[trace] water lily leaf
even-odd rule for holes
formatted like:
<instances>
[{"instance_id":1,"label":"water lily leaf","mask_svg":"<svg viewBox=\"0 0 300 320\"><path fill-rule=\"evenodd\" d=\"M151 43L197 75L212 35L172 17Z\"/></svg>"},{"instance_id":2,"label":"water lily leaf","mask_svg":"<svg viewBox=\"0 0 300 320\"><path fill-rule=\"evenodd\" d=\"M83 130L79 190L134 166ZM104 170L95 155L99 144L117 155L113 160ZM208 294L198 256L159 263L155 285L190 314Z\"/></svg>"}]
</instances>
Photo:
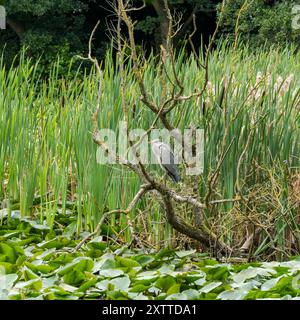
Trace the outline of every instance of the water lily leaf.
<instances>
[{"instance_id":1,"label":"water lily leaf","mask_svg":"<svg viewBox=\"0 0 300 320\"><path fill-rule=\"evenodd\" d=\"M166 257L170 258L172 255L173 253L174 255L174 249L171 249L167 247L168 248L164 248L159 251L156 255L155 257L157 261L158 260L164 257Z\"/></svg>"},{"instance_id":2,"label":"water lily leaf","mask_svg":"<svg viewBox=\"0 0 300 320\"><path fill-rule=\"evenodd\" d=\"M149 287L150 286L146 286L142 284L138 284L134 286L128 291L133 292L139 293L141 292L145 292Z\"/></svg>"},{"instance_id":3,"label":"water lily leaf","mask_svg":"<svg viewBox=\"0 0 300 320\"><path fill-rule=\"evenodd\" d=\"M31 289L36 291L40 291L42 288L42 282L40 278L35 278L37 279L33 279L28 281L23 282L25 281L18 282L15 286L16 289Z\"/></svg>"},{"instance_id":4,"label":"water lily leaf","mask_svg":"<svg viewBox=\"0 0 300 320\"><path fill-rule=\"evenodd\" d=\"M94 278L89 280L83 283L78 289L78 291L84 292L88 289L93 286L97 283L98 279L96 277Z\"/></svg>"},{"instance_id":5,"label":"water lily leaf","mask_svg":"<svg viewBox=\"0 0 300 320\"><path fill-rule=\"evenodd\" d=\"M110 280L110 285L111 283L114 287L114 290L125 290L129 288L131 282L128 276L126 275L122 277L113 278L115 279Z\"/></svg>"},{"instance_id":6,"label":"water lily leaf","mask_svg":"<svg viewBox=\"0 0 300 320\"><path fill-rule=\"evenodd\" d=\"M33 263L25 262L25 265L33 271L36 272L40 272L44 274L47 274L54 270L54 268L49 265L44 263L41 261L34 261Z\"/></svg>"},{"instance_id":7,"label":"water lily leaf","mask_svg":"<svg viewBox=\"0 0 300 320\"><path fill-rule=\"evenodd\" d=\"M55 258L51 258L49 262L48 260L49 265L53 266L55 268L61 267L66 265L74 260L74 257L70 255L67 253L62 253L58 255L56 254L55 253Z\"/></svg>"},{"instance_id":8,"label":"water lily leaf","mask_svg":"<svg viewBox=\"0 0 300 320\"><path fill-rule=\"evenodd\" d=\"M58 275L59 275L63 276L71 271L75 270L80 272L87 271L91 271L93 268L93 261L91 258L85 257L79 257L77 258L76 258L58 271Z\"/></svg>"},{"instance_id":9,"label":"water lily leaf","mask_svg":"<svg viewBox=\"0 0 300 320\"><path fill-rule=\"evenodd\" d=\"M107 243L105 242L89 242L87 245L90 249L104 251L107 247Z\"/></svg>"},{"instance_id":10,"label":"water lily leaf","mask_svg":"<svg viewBox=\"0 0 300 320\"><path fill-rule=\"evenodd\" d=\"M22 270L23 276L23 277L26 281L29 280L36 279L40 277L34 272L26 266L25 267L24 266Z\"/></svg>"},{"instance_id":11,"label":"water lily leaf","mask_svg":"<svg viewBox=\"0 0 300 320\"><path fill-rule=\"evenodd\" d=\"M69 272L65 274L64 273L63 279L66 284L73 285L75 286L81 284L86 278L85 274L81 271L77 270L73 270Z\"/></svg>"},{"instance_id":12,"label":"water lily leaf","mask_svg":"<svg viewBox=\"0 0 300 320\"><path fill-rule=\"evenodd\" d=\"M175 254L180 258L186 257L194 254L196 251L194 248L193 250L177 251L175 251Z\"/></svg>"},{"instance_id":13,"label":"water lily leaf","mask_svg":"<svg viewBox=\"0 0 300 320\"><path fill-rule=\"evenodd\" d=\"M2 242L4 243L0 243L0 254L3 258L1 259L5 259L4 262L15 263L17 256L15 251L13 247L12 247L6 243Z\"/></svg>"},{"instance_id":14,"label":"water lily leaf","mask_svg":"<svg viewBox=\"0 0 300 320\"><path fill-rule=\"evenodd\" d=\"M159 294L161 291L162 290L154 286L153 286L149 288L148 291L149 293L153 293L155 296L159 295Z\"/></svg>"},{"instance_id":15,"label":"water lily leaf","mask_svg":"<svg viewBox=\"0 0 300 320\"><path fill-rule=\"evenodd\" d=\"M256 289L261 286L261 282L258 281L254 279L252 279L246 282L240 283L234 283L236 282L231 283L232 288L241 288L246 290L250 290L254 288L256 288Z\"/></svg>"},{"instance_id":16,"label":"water lily leaf","mask_svg":"<svg viewBox=\"0 0 300 320\"><path fill-rule=\"evenodd\" d=\"M155 260L154 257L153 257L149 255L141 255L133 258L141 265L144 266L154 261Z\"/></svg>"},{"instance_id":17,"label":"water lily leaf","mask_svg":"<svg viewBox=\"0 0 300 320\"><path fill-rule=\"evenodd\" d=\"M5 270L3 271L7 274L12 273L13 269L14 269L14 265L12 263L4 262L0 262L0 270L3 269Z\"/></svg>"},{"instance_id":18,"label":"water lily leaf","mask_svg":"<svg viewBox=\"0 0 300 320\"><path fill-rule=\"evenodd\" d=\"M46 225L38 223L37 221L26 218L21 218L21 222L22 221L29 223L32 228L39 230L45 230L49 231L50 229L50 227Z\"/></svg>"},{"instance_id":19,"label":"water lily leaf","mask_svg":"<svg viewBox=\"0 0 300 320\"><path fill-rule=\"evenodd\" d=\"M107 253L103 255L102 256L99 260L96 260L94 266L93 271L94 273L97 272L102 269L113 269L117 267L117 264L115 260L115 256L114 255L110 253Z\"/></svg>"},{"instance_id":20,"label":"water lily leaf","mask_svg":"<svg viewBox=\"0 0 300 320\"><path fill-rule=\"evenodd\" d=\"M251 281L244 283L237 284L235 283L232 284L233 288L224 291L217 296L217 299L226 300L241 300L245 298L248 294L250 290L254 288L257 289L260 284L261 283L255 280L251 280Z\"/></svg>"},{"instance_id":21,"label":"water lily leaf","mask_svg":"<svg viewBox=\"0 0 300 320\"><path fill-rule=\"evenodd\" d=\"M211 282L200 289L199 292L204 293L208 293L212 291L216 288L220 286L223 283L221 282Z\"/></svg>"},{"instance_id":22,"label":"water lily leaf","mask_svg":"<svg viewBox=\"0 0 300 320\"><path fill-rule=\"evenodd\" d=\"M6 240L7 239L18 236L19 235L23 232L21 231L12 231L14 232L10 232L5 234L0 237L1 240L1 238Z\"/></svg>"},{"instance_id":23,"label":"water lily leaf","mask_svg":"<svg viewBox=\"0 0 300 320\"><path fill-rule=\"evenodd\" d=\"M35 258L38 259L47 260L51 257L53 256L53 255L56 251L56 249L54 248L50 249L48 249L41 251L41 253L37 255L35 255ZM34 246L33 248L35 248ZM26 249L28 249L27 247Z\"/></svg>"},{"instance_id":24,"label":"water lily leaf","mask_svg":"<svg viewBox=\"0 0 300 320\"><path fill-rule=\"evenodd\" d=\"M65 291L73 293L74 292L78 289L77 287L70 285L66 283L61 283L59 286L65 290Z\"/></svg>"},{"instance_id":25,"label":"water lily leaf","mask_svg":"<svg viewBox=\"0 0 300 320\"><path fill-rule=\"evenodd\" d=\"M138 267L141 265L138 262L132 259L120 257L118 257L116 258L117 262L119 262L121 266L132 268L134 267Z\"/></svg>"},{"instance_id":26,"label":"water lily leaf","mask_svg":"<svg viewBox=\"0 0 300 320\"><path fill-rule=\"evenodd\" d=\"M45 293L53 293L54 295L52 299L62 299L62 298L66 299L70 298L70 292L64 289L62 285L62 283L60 286L56 285L49 288L45 289ZM71 288L71 286L66 286L66 288Z\"/></svg>"},{"instance_id":27,"label":"water lily leaf","mask_svg":"<svg viewBox=\"0 0 300 320\"><path fill-rule=\"evenodd\" d=\"M202 286L207 282L205 278L201 278L197 279L194 283L195 285Z\"/></svg>"},{"instance_id":28,"label":"water lily leaf","mask_svg":"<svg viewBox=\"0 0 300 320\"><path fill-rule=\"evenodd\" d=\"M180 291L181 284L175 284L171 286L167 291L167 295L176 294L174 293L179 293Z\"/></svg>"},{"instance_id":29,"label":"water lily leaf","mask_svg":"<svg viewBox=\"0 0 300 320\"><path fill-rule=\"evenodd\" d=\"M86 292L84 297L86 298L84 299L89 299L96 300L100 298L102 294L102 293L99 292L99 289L98 291L94 290L90 289L92 290L89 290Z\"/></svg>"},{"instance_id":30,"label":"water lily leaf","mask_svg":"<svg viewBox=\"0 0 300 320\"><path fill-rule=\"evenodd\" d=\"M68 237L66 238L70 238L75 234L77 226L77 221L74 221L72 222L66 226L66 227L63 232L63 236Z\"/></svg>"},{"instance_id":31,"label":"water lily leaf","mask_svg":"<svg viewBox=\"0 0 300 320\"><path fill-rule=\"evenodd\" d=\"M238 289L227 290L220 293L217 297L217 299L226 300L241 300L247 295L249 291L240 288Z\"/></svg>"},{"instance_id":32,"label":"water lily leaf","mask_svg":"<svg viewBox=\"0 0 300 320\"><path fill-rule=\"evenodd\" d=\"M120 256L125 254L127 252L131 253L130 252L129 250L128 252L128 245L124 245L120 247L117 247L114 252L115 255L120 255Z\"/></svg>"},{"instance_id":33,"label":"water lily leaf","mask_svg":"<svg viewBox=\"0 0 300 320\"><path fill-rule=\"evenodd\" d=\"M182 293L174 293L176 294L172 294L166 297L165 300L188 300L187 296Z\"/></svg>"},{"instance_id":34,"label":"water lily leaf","mask_svg":"<svg viewBox=\"0 0 300 320\"><path fill-rule=\"evenodd\" d=\"M124 274L124 271L119 269L103 269L105 270L101 270L99 274L102 276L110 278L114 278Z\"/></svg>"},{"instance_id":35,"label":"water lily leaf","mask_svg":"<svg viewBox=\"0 0 300 320\"><path fill-rule=\"evenodd\" d=\"M128 294L126 292L117 290L111 290L106 292L107 296L108 299L117 300L121 300L128 299Z\"/></svg>"},{"instance_id":36,"label":"water lily leaf","mask_svg":"<svg viewBox=\"0 0 300 320\"><path fill-rule=\"evenodd\" d=\"M276 271L274 269L268 268L270 269L265 269L260 267L256 267L256 268L250 266L249 268L243 270L236 274L232 275L233 281L239 283L243 283L245 280L253 278L259 275L262 276L268 276L274 274L276 274Z\"/></svg>"},{"instance_id":37,"label":"water lily leaf","mask_svg":"<svg viewBox=\"0 0 300 320\"><path fill-rule=\"evenodd\" d=\"M50 287L54 285L58 280L58 277L54 276L46 278L42 278L42 287L45 291L45 289Z\"/></svg>"},{"instance_id":38,"label":"water lily leaf","mask_svg":"<svg viewBox=\"0 0 300 320\"><path fill-rule=\"evenodd\" d=\"M285 293L284 291L287 289L289 291L291 290L293 286L292 287L293 277L291 276L287 276L287 275L279 279L279 280L276 285L271 288L270 290L278 292L282 295L286 294ZM294 283L298 286L300 286L296 284L298 283ZM296 289L295 287L294 291Z\"/></svg>"},{"instance_id":39,"label":"water lily leaf","mask_svg":"<svg viewBox=\"0 0 300 320\"><path fill-rule=\"evenodd\" d=\"M207 273L207 279L210 280L216 280L223 281L228 277L230 273L228 269L228 267L222 266L216 266L218 267L211 268Z\"/></svg>"},{"instance_id":40,"label":"water lily leaf","mask_svg":"<svg viewBox=\"0 0 300 320\"><path fill-rule=\"evenodd\" d=\"M199 270L200 271L196 270L198 271L190 271L190 272L185 274L184 278L187 283L193 283L198 280L201 279L205 279L206 277L206 273L203 272ZM200 285L202 285L201 283Z\"/></svg>"},{"instance_id":41,"label":"water lily leaf","mask_svg":"<svg viewBox=\"0 0 300 320\"><path fill-rule=\"evenodd\" d=\"M288 261L280 263L280 267L285 267L289 268L292 273L295 273L299 271L300 269L300 261L298 260L291 260L293 261Z\"/></svg>"},{"instance_id":42,"label":"water lily leaf","mask_svg":"<svg viewBox=\"0 0 300 320\"><path fill-rule=\"evenodd\" d=\"M187 289L189 290L185 290L181 293L186 296L188 300L195 300L199 298L199 292L197 290L191 289Z\"/></svg>"},{"instance_id":43,"label":"water lily leaf","mask_svg":"<svg viewBox=\"0 0 300 320\"><path fill-rule=\"evenodd\" d=\"M197 262L197 265L200 267L213 266L218 264L218 262L214 260L210 259L204 259L199 262Z\"/></svg>"},{"instance_id":44,"label":"water lily leaf","mask_svg":"<svg viewBox=\"0 0 300 320\"><path fill-rule=\"evenodd\" d=\"M136 279L137 280L155 280L158 276L158 272L154 270L152 271L147 271L139 273Z\"/></svg>"},{"instance_id":45,"label":"water lily leaf","mask_svg":"<svg viewBox=\"0 0 300 320\"><path fill-rule=\"evenodd\" d=\"M9 291L13 286L14 282L18 279L18 275L16 274L0 274L0 291L5 290Z\"/></svg>"},{"instance_id":46,"label":"water lily leaf","mask_svg":"<svg viewBox=\"0 0 300 320\"><path fill-rule=\"evenodd\" d=\"M273 288L283 276L278 276L280 277L270 279L263 283L261 287L262 292L263 291L267 291Z\"/></svg>"},{"instance_id":47,"label":"water lily leaf","mask_svg":"<svg viewBox=\"0 0 300 320\"><path fill-rule=\"evenodd\" d=\"M169 274L175 270L175 265L171 264L168 264L164 263L157 271L161 274Z\"/></svg>"},{"instance_id":48,"label":"water lily leaf","mask_svg":"<svg viewBox=\"0 0 300 320\"><path fill-rule=\"evenodd\" d=\"M176 280L172 277L170 276L163 276L165 277L158 278L156 282L155 281L155 286L161 289L166 292L174 285L176 284Z\"/></svg>"},{"instance_id":49,"label":"water lily leaf","mask_svg":"<svg viewBox=\"0 0 300 320\"><path fill-rule=\"evenodd\" d=\"M128 296L130 299L139 300L149 300L149 297L141 293L132 292L128 292Z\"/></svg>"},{"instance_id":50,"label":"water lily leaf","mask_svg":"<svg viewBox=\"0 0 300 320\"><path fill-rule=\"evenodd\" d=\"M59 249L66 247L70 244L71 241L65 237L56 237L56 238L46 241L44 241L38 244L38 247L48 249L54 248Z\"/></svg>"},{"instance_id":51,"label":"water lily leaf","mask_svg":"<svg viewBox=\"0 0 300 320\"><path fill-rule=\"evenodd\" d=\"M109 283L109 280L103 280L99 282L96 284L96 287L101 291L107 291Z\"/></svg>"}]
</instances>

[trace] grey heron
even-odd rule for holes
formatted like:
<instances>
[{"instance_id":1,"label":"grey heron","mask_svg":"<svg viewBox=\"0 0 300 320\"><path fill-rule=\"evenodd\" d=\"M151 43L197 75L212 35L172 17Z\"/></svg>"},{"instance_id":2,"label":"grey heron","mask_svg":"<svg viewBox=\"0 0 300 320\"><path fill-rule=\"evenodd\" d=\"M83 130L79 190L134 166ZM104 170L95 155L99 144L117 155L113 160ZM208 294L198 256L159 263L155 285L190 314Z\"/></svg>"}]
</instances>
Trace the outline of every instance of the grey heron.
<instances>
[{"instance_id":1,"label":"grey heron","mask_svg":"<svg viewBox=\"0 0 300 320\"><path fill-rule=\"evenodd\" d=\"M174 155L169 145L160 141L159 139L154 139L156 140L151 141L152 151L153 153L156 157L159 163L162 168L175 183L179 182L180 181L180 177L175 161Z\"/></svg>"}]
</instances>

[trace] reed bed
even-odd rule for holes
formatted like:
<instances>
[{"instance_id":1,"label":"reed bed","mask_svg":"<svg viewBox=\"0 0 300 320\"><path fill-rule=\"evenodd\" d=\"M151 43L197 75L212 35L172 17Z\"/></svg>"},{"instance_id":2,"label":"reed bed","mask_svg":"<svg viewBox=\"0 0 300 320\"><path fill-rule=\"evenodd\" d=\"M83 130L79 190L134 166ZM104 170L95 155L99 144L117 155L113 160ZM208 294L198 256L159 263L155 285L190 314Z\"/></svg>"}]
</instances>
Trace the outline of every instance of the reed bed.
<instances>
[{"instance_id":1,"label":"reed bed","mask_svg":"<svg viewBox=\"0 0 300 320\"><path fill-rule=\"evenodd\" d=\"M229 148L221 167L214 193L214 199L234 198L238 195L245 197L244 201L233 203L225 203L205 212L206 219L216 234L233 247L240 247L249 234L254 233L251 255L257 259L281 258L299 253L299 223L300 177L299 168L300 146L300 102L299 93L300 53L293 54L291 49L252 52L246 47L235 50L221 44L211 55L209 62L209 82L203 97L181 103L170 116L177 127L182 129L192 126L205 129L205 158L204 173L199 178L201 197L205 196L208 178L216 166L223 148ZM23 216L34 215L54 229L56 215L65 214L74 218L68 227L71 235L94 230L104 212L118 208L125 208L139 188L140 182L132 173L117 165L99 165L96 161L96 148L91 137L91 114L94 110L97 98L97 84L95 71L86 72L80 68L75 75L71 71L62 78L58 76L60 67L59 60L54 64L48 80L39 79L38 66L21 56L17 67L6 68L2 59L0 63L0 199L9 212L19 209ZM130 215L135 232L146 246L159 248L169 243L178 246L193 246L190 240L177 236L165 222L164 212L154 196L147 196ZM124 117L121 102L120 74L109 52L103 64L103 90L99 126L118 130L118 124ZM148 128L155 118L139 99L140 95L129 61L126 66L126 94L130 128ZM186 95L203 85L204 71L199 69L193 57L187 57L182 51L177 58L175 66L185 86ZM159 101L162 91L156 58L152 56L144 62L144 82L153 98ZM101 232L121 242L129 242L131 237L126 217L113 215ZM180 207L180 214L186 219L192 220L192 214L186 207Z\"/></svg>"}]
</instances>

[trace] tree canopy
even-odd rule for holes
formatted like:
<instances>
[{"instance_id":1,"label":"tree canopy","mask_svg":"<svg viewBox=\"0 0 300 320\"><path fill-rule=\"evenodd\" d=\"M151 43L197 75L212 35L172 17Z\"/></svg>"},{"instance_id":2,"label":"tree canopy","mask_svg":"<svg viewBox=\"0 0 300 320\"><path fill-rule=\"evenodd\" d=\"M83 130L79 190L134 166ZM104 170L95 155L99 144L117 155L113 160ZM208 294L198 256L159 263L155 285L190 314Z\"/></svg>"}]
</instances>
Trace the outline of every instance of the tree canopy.
<instances>
[{"instance_id":1,"label":"tree canopy","mask_svg":"<svg viewBox=\"0 0 300 320\"><path fill-rule=\"evenodd\" d=\"M99 58L103 57L112 37L108 27L116 20L112 10L113 2L96 0L7 0L2 2L7 12L7 29L0 32L0 46L5 49L5 60L9 65L22 46L27 48L28 55L35 59L40 58L41 64L46 68L59 55L61 61L67 63L73 55L85 53L90 32L97 21L101 20L101 26L95 44L95 51ZM259 45L279 45L299 42L300 32L292 29L292 3L288 1L256 0L226 0L223 17L220 26L219 36L225 35L234 40L238 36L241 41L248 42L255 47ZM196 16L197 32L194 38L197 46L201 45L201 41L207 42L214 30L216 23L220 17L220 0L167 0L172 11L181 22L181 28L174 39L174 44L180 46L183 41L193 28L193 16ZM164 7L164 0L146 0L145 5L141 10L132 12L133 17L136 21L137 40L145 48L156 49L165 40L168 29L168 21ZM131 3L137 7L143 6L143 0L135 0Z\"/></svg>"}]
</instances>

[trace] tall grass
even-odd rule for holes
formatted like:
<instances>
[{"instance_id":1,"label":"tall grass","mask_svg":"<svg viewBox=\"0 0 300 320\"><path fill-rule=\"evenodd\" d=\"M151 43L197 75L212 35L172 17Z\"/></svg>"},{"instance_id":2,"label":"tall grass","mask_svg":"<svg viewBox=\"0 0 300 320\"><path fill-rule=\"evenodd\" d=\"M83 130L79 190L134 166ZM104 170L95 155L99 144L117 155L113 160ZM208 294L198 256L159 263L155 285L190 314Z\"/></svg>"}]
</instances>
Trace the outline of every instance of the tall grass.
<instances>
[{"instance_id":1,"label":"tall grass","mask_svg":"<svg viewBox=\"0 0 300 320\"><path fill-rule=\"evenodd\" d=\"M299 210L293 197L297 196L297 190L291 190L291 184L299 169L300 143L300 120L299 81L297 77L283 91L282 84L289 74L300 74L300 54L293 55L289 49L265 51L252 53L246 48L233 50L220 45L210 57L209 66L210 83L203 97L185 102L179 106L171 115L173 123L181 129L192 125L205 129L205 171L199 178L201 197L205 196L209 174L215 169L223 148L230 148L222 164L214 199L233 198L238 192L247 195L248 202L241 204L225 204L204 212L217 234L232 245L238 245L245 236L246 229L250 232L254 227L263 229L260 244L255 250L256 256L272 248L279 253L287 248L286 234L291 231L296 244L299 239ZM94 70L84 76L67 74L65 79L58 78L59 60L54 66L48 80L38 79L37 66L22 57L18 66L7 70L1 60L0 65L0 200L5 200L9 209L19 208L22 215L37 215L53 227L57 212L77 214L77 218L74 224L77 234L84 230L93 230L105 211L126 207L139 187L139 180L130 172L119 166L104 166L96 163L96 148L91 139L91 115L96 104L97 84ZM135 228L149 245L162 245L171 240L172 231L165 221L160 204L149 198L140 202L139 209L130 213ZM116 128L119 121L124 119L121 103L120 76L109 53L104 64L102 109L100 113L99 126L105 128ZM139 100L140 94L129 64L126 69L126 95L128 108L137 112L129 111L129 124L131 128L149 128L155 116ZM178 56L176 68L185 86L186 94L202 86L205 71L198 69L195 60L182 52ZM144 65L144 79L153 99L159 101L162 89L155 58L151 57ZM107 231L127 242L130 238L126 217L111 217ZM180 208L181 215L191 220L191 213L185 208ZM259 72L266 80L260 82ZM278 75L284 79L280 85Z\"/></svg>"}]
</instances>

